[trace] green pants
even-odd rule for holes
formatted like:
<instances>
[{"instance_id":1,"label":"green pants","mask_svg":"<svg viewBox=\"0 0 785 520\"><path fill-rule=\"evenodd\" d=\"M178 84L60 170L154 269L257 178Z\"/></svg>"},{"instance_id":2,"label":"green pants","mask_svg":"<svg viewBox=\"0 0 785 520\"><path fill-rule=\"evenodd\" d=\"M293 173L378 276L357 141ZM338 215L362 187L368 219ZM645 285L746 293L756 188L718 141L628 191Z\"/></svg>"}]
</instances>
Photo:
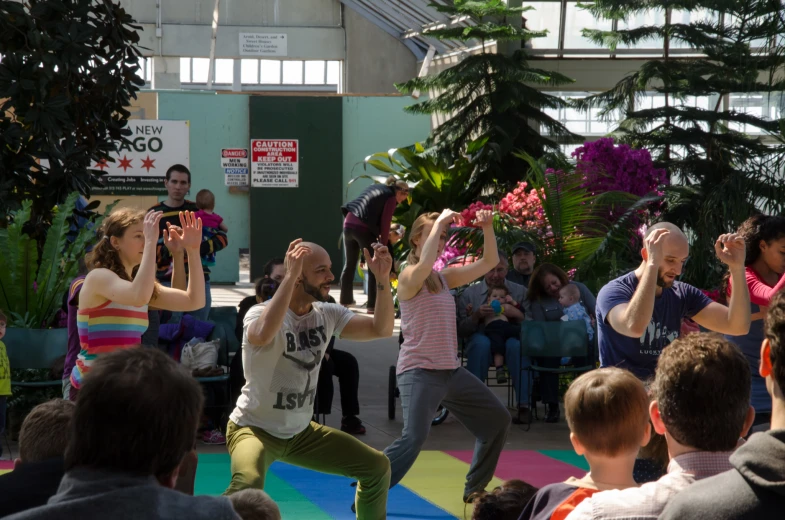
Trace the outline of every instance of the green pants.
<instances>
[{"instance_id":1,"label":"green pants","mask_svg":"<svg viewBox=\"0 0 785 520\"><path fill-rule=\"evenodd\" d=\"M256 427L241 427L229 420L227 428L227 445L231 458L232 481L224 494L228 495L246 488L264 489L266 471L272 463L278 460L316 471L348 477L358 481L355 502L358 519L377 520L386 519L386 507L390 476L390 462L384 454L368 446L346 433L313 422L302 432L290 439L279 439Z\"/></svg>"}]
</instances>

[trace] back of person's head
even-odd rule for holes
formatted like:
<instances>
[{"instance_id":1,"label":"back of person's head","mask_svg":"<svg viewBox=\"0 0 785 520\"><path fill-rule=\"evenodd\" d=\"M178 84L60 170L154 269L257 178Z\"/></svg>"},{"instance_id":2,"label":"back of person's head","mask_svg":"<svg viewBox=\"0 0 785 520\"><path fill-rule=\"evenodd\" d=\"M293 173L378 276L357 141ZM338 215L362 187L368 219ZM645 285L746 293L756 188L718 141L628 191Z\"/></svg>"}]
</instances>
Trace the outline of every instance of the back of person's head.
<instances>
[{"instance_id":1,"label":"back of person's head","mask_svg":"<svg viewBox=\"0 0 785 520\"><path fill-rule=\"evenodd\" d=\"M272 298L279 285L277 281L271 278L269 275L265 275L265 276L257 280L255 284L255 290L257 301L258 303L264 302Z\"/></svg>"},{"instance_id":2,"label":"back of person's head","mask_svg":"<svg viewBox=\"0 0 785 520\"><path fill-rule=\"evenodd\" d=\"M785 390L785 293L779 291L772 300L769 305L765 323L765 337L768 342L769 354L769 360L763 359L763 363L764 371L768 373L764 377L771 377L779 388L779 395L781 399Z\"/></svg>"},{"instance_id":3,"label":"back of person's head","mask_svg":"<svg viewBox=\"0 0 785 520\"><path fill-rule=\"evenodd\" d=\"M589 371L573 381L564 397L566 418L571 431L571 439L574 435L587 453L610 457L632 452L636 453L642 445L648 441L649 423L649 398L643 383L628 370L612 367Z\"/></svg>"},{"instance_id":4,"label":"back of person's head","mask_svg":"<svg viewBox=\"0 0 785 520\"><path fill-rule=\"evenodd\" d=\"M206 189L202 189L197 193L196 198L196 205L198 209L203 210L210 211L214 210L215 206L215 196L210 190Z\"/></svg>"},{"instance_id":5,"label":"back of person's head","mask_svg":"<svg viewBox=\"0 0 785 520\"><path fill-rule=\"evenodd\" d=\"M269 260L265 265L263 270L263 274L267 276L271 276L276 265L282 265L285 263L284 258L276 257Z\"/></svg>"},{"instance_id":6,"label":"back of person's head","mask_svg":"<svg viewBox=\"0 0 785 520\"><path fill-rule=\"evenodd\" d=\"M109 353L98 358L85 378L81 386L71 427L72 435L66 453L66 470L81 467L156 477L162 484L170 487L174 485L173 477L185 455L193 449L195 436L203 405L203 394L199 384L184 368L158 349L136 347Z\"/></svg>"},{"instance_id":7,"label":"back of person's head","mask_svg":"<svg viewBox=\"0 0 785 520\"><path fill-rule=\"evenodd\" d=\"M537 488L525 482L518 480L510 480L490 492L481 492L472 495L474 508L472 520L517 520L524 508L537 492Z\"/></svg>"},{"instance_id":8,"label":"back of person's head","mask_svg":"<svg viewBox=\"0 0 785 520\"><path fill-rule=\"evenodd\" d=\"M281 520L281 513L276 503L272 500L268 494L261 490L257 489L245 489L228 496L235 511L242 520Z\"/></svg>"},{"instance_id":9,"label":"back of person's head","mask_svg":"<svg viewBox=\"0 0 785 520\"><path fill-rule=\"evenodd\" d=\"M668 435L681 445L699 450L712 452L733 450L751 423L750 399L751 377L749 364L739 348L717 333L694 333L675 340L663 350L658 361L652 390L657 410ZM657 425L654 407L652 417Z\"/></svg>"},{"instance_id":10,"label":"back of person's head","mask_svg":"<svg viewBox=\"0 0 785 520\"><path fill-rule=\"evenodd\" d=\"M19 458L22 463L31 463L64 456L69 439L72 433L70 426L76 405L72 402L61 399L54 399L35 406L25 418L22 424L19 435Z\"/></svg>"}]
</instances>

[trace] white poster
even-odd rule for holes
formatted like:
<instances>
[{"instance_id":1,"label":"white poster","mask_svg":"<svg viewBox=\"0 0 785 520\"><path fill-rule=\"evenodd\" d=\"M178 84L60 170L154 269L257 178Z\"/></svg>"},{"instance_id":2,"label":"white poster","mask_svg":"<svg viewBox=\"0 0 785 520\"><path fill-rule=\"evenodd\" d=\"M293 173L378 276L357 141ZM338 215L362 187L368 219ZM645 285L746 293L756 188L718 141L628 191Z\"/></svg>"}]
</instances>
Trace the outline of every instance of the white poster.
<instances>
[{"instance_id":1,"label":"white poster","mask_svg":"<svg viewBox=\"0 0 785 520\"><path fill-rule=\"evenodd\" d=\"M256 139L251 141L251 183L252 187L286 187L297 188L299 181L299 147L298 140L282 140Z\"/></svg>"},{"instance_id":2,"label":"white poster","mask_svg":"<svg viewBox=\"0 0 785 520\"><path fill-rule=\"evenodd\" d=\"M226 186L248 186L248 149L230 148L232 149L222 149L221 158L221 166L224 173Z\"/></svg>"},{"instance_id":3,"label":"white poster","mask_svg":"<svg viewBox=\"0 0 785 520\"><path fill-rule=\"evenodd\" d=\"M129 142L119 146L118 152L110 155L115 161L103 161L90 166L106 173L100 178L105 185L101 188L96 189L96 193L149 194L154 192L165 193L164 180L166 170L174 164L181 164L189 168L189 121L141 120L129 120L127 128L131 130L131 135L127 136Z\"/></svg>"},{"instance_id":4,"label":"white poster","mask_svg":"<svg viewBox=\"0 0 785 520\"><path fill-rule=\"evenodd\" d=\"M287 56L287 34L251 33L239 33L239 54L242 56L256 56L283 57Z\"/></svg>"}]
</instances>

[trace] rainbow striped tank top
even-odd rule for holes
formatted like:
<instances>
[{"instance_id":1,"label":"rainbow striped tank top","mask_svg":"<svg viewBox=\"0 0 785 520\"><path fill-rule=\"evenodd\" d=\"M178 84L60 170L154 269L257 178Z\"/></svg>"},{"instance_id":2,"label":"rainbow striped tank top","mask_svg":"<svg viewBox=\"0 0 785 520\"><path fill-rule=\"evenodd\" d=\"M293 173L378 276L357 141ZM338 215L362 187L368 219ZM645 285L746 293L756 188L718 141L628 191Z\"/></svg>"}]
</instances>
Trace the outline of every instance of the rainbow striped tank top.
<instances>
[{"instance_id":1,"label":"rainbow striped tank top","mask_svg":"<svg viewBox=\"0 0 785 520\"><path fill-rule=\"evenodd\" d=\"M148 320L147 305L138 307L123 305L108 301L101 306L89 309L79 309L77 315L77 326L81 348L74 368L70 377L72 386L76 389L80 388L83 377L89 372L91 366L98 356L120 349L135 346L141 343L141 338L148 327Z\"/></svg>"}]
</instances>

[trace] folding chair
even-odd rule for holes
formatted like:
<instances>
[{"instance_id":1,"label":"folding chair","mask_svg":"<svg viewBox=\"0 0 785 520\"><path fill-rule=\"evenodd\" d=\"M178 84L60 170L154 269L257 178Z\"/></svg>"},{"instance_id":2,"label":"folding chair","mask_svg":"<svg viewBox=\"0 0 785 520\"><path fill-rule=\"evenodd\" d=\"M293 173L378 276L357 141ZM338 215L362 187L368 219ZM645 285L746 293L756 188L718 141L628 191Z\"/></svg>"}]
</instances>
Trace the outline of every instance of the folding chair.
<instances>
[{"instance_id":1,"label":"folding chair","mask_svg":"<svg viewBox=\"0 0 785 520\"><path fill-rule=\"evenodd\" d=\"M533 321L523 321L521 335L521 357L530 357L531 365L525 368L521 362L522 371L528 371L530 412L527 428L531 426L534 409L536 405L533 401L533 376L536 372L556 374L577 373L583 373L595 368L591 361L592 357L592 350L584 321L561 321L555 322ZM540 358L556 358L560 359L565 357L576 358L581 357L585 358L586 364L582 366L560 366L556 368L545 367L540 364ZM520 410L518 418L520 421Z\"/></svg>"}]
</instances>

